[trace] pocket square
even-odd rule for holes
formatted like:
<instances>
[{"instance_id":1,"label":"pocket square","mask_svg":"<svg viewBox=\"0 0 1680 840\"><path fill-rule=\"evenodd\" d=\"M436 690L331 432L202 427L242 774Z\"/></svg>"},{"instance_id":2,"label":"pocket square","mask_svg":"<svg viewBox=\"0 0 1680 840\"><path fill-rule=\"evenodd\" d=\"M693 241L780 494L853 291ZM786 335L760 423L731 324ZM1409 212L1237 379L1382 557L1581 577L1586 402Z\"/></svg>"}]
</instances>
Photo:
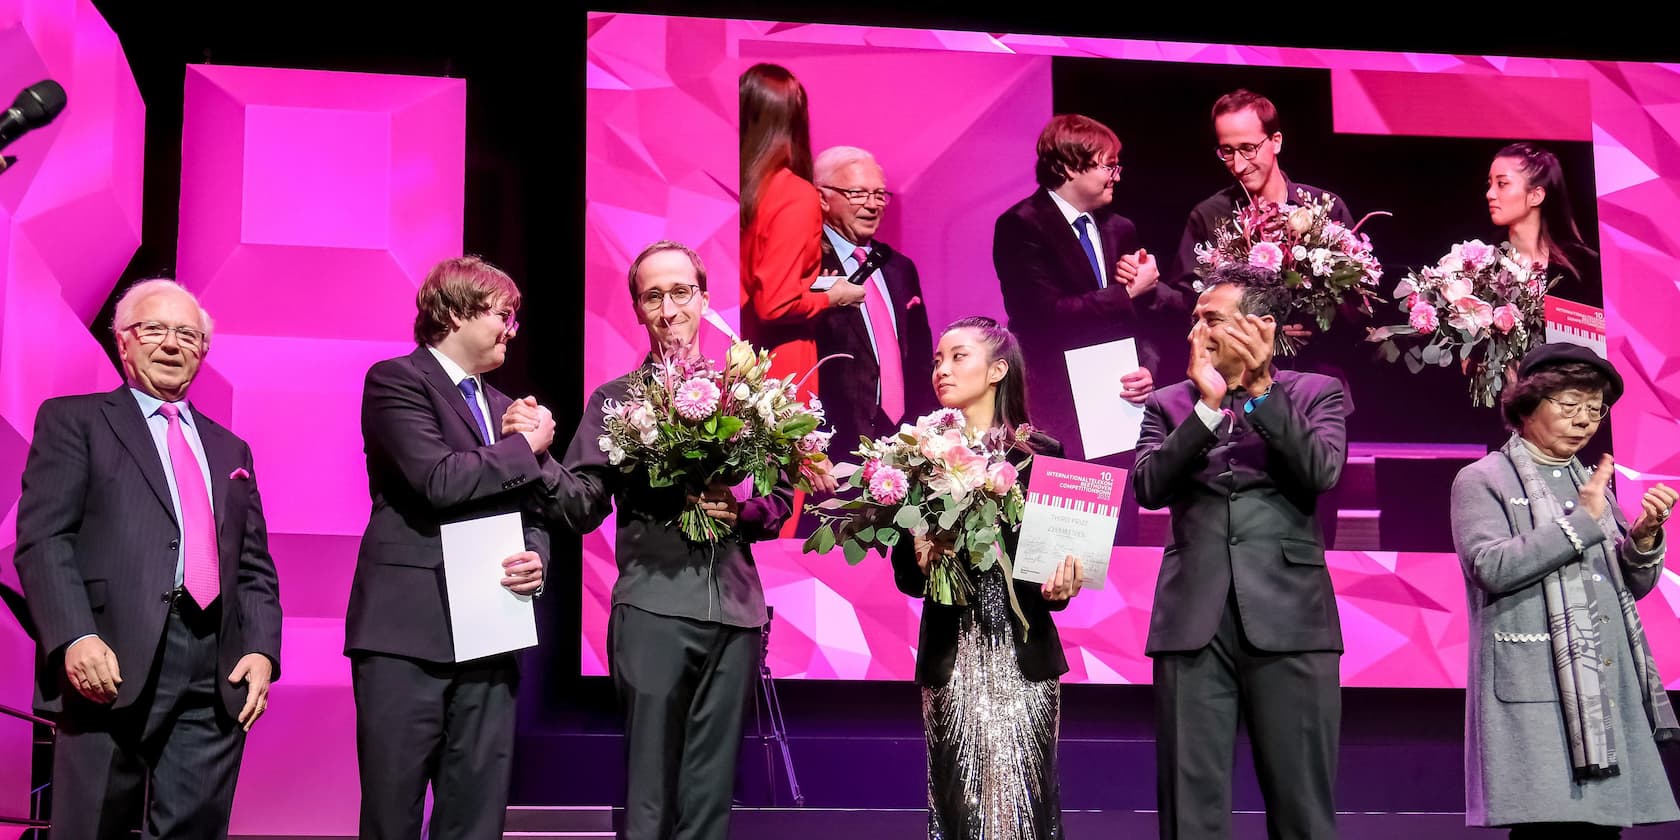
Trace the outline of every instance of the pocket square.
<instances>
[{"instance_id":1,"label":"pocket square","mask_svg":"<svg viewBox=\"0 0 1680 840\"><path fill-rule=\"evenodd\" d=\"M906 305L904 310L908 311L916 307L922 305L922 299L918 296L913 296Z\"/></svg>"},{"instance_id":2,"label":"pocket square","mask_svg":"<svg viewBox=\"0 0 1680 840\"><path fill-rule=\"evenodd\" d=\"M250 473L245 469L241 467L231 472L228 477L231 480L250 479Z\"/></svg>"}]
</instances>

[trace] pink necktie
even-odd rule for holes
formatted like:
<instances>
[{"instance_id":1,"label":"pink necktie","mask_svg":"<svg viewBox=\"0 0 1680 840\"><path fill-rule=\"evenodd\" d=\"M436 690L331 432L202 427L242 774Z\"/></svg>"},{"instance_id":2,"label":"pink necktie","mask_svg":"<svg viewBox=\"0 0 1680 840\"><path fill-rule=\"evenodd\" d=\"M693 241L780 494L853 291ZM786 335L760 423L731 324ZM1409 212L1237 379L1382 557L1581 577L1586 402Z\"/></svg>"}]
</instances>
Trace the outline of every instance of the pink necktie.
<instances>
[{"instance_id":1,"label":"pink necktie","mask_svg":"<svg viewBox=\"0 0 1680 840\"><path fill-rule=\"evenodd\" d=\"M179 407L171 403L164 403L159 410L168 420L167 439L171 465L180 502L184 565L183 585L202 610L217 598L220 591L215 525L209 498L198 459L187 442L179 417Z\"/></svg>"},{"instance_id":2,"label":"pink necktie","mask_svg":"<svg viewBox=\"0 0 1680 840\"><path fill-rule=\"evenodd\" d=\"M872 276L865 279L866 296L864 303L875 343L880 377L880 404L889 421L895 424L901 422L904 409L904 389L901 356L890 307ZM859 246L852 255L860 265L867 257L868 252Z\"/></svg>"}]
</instances>

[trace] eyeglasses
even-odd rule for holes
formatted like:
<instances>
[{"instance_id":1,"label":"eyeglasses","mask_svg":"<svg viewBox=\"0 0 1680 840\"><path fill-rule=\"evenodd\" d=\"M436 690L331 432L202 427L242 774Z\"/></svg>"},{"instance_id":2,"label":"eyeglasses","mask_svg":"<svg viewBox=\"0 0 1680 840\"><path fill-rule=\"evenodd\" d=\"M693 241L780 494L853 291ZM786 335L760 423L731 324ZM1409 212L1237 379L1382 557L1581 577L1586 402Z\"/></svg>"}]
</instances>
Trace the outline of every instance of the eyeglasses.
<instances>
[{"instance_id":1,"label":"eyeglasses","mask_svg":"<svg viewBox=\"0 0 1680 840\"><path fill-rule=\"evenodd\" d=\"M679 307L686 306L696 295L700 290L698 285L684 284L668 290L651 289L641 294L637 300L640 307L644 312L657 312L662 308L664 299L668 296L672 302Z\"/></svg>"},{"instance_id":2,"label":"eyeglasses","mask_svg":"<svg viewBox=\"0 0 1680 840\"><path fill-rule=\"evenodd\" d=\"M1556 405L1559 414L1562 418L1571 419L1579 415L1583 408L1587 411L1588 418L1594 422L1600 422L1609 414L1609 407L1603 404L1591 405L1575 402L1567 402L1551 397L1544 398Z\"/></svg>"},{"instance_id":3,"label":"eyeglasses","mask_svg":"<svg viewBox=\"0 0 1680 840\"><path fill-rule=\"evenodd\" d=\"M1264 143L1244 143L1234 147L1222 145L1217 147L1215 151L1218 158L1224 162L1229 162L1237 155L1241 155L1243 159L1252 161L1257 155L1259 150L1263 147Z\"/></svg>"},{"instance_id":4,"label":"eyeglasses","mask_svg":"<svg viewBox=\"0 0 1680 840\"><path fill-rule=\"evenodd\" d=\"M197 328L185 326L171 326L155 321L136 322L123 328L126 331L133 331L140 342L147 345L161 345L172 333L176 338L177 342L182 348L196 351L204 347L207 341L207 335Z\"/></svg>"},{"instance_id":5,"label":"eyeglasses","mask_svg":"<svg viewBox=\"0 0 1680 840\"><path fill-rule=\"evenodd\" d=\"M1112 180L1118 180L1121 174L1123 167L1117 163L1111 164L1097 164L1090 168L1095 169L1106 170L1108 178Z\"/></svg>"},{"instance_id":6,"label":"eyeglasses","mask_svg":"<svg viewBox=\"0 0 1680 840\"><path fill-rule=\"evenodd\" d=\"M507 309L503 309L492 312L504 322L504 334L511 338L517 334L519 326L516 314L513 310Z\"/></svg>"},{"instance_id":7,"label":"eyeglasses","mask_svg":"<svg viewBox=\"0 0 1680 840\"><path fill-rule=\"evenodd\" d=\"M844 189L822 184L822 188L841 194L852 204L856 206L865 206L872 197L883 207L891 203L894 194L884 188L872 191L855 188Z\"/></svg>"}]
</instances>

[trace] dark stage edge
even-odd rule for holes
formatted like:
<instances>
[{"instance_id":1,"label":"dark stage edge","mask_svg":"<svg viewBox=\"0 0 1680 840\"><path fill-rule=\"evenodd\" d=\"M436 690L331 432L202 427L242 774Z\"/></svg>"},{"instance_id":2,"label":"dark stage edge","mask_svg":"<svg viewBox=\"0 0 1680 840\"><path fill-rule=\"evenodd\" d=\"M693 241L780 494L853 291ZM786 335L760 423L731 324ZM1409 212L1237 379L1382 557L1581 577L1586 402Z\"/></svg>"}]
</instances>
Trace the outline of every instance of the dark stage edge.
<instances>
[{"instance_id":1,"label":"dark stage edge","mask_svg":"<svg viewBox=\"0 0 1680 840\"><path fill-rule=\"evenodd\" d=\"M731 840L854 840L863 836L882 840L925 837L926 812L919 809L737 808L734 813ZM1495 840L1504 836L1503 832L1465 826L1463 813L1387 813L1353 812L1338 815L1338 834L1345 840ZM615 810L602 807L510 807L506 838L611 838ZM1137 840L1156 837L1156 814L1151 811L1064 811L1064 829L1069 840L1121 837ZM1259 839L1266 837L1264 813L1242 811L1234 813L1235 840ZM1636 827L1623 832L1624 840L1653 840L1680 837L1680 825ZM275 835L235 835L233 840L333 840L337 838L297 838Z\"/></svg>"}]
</instances>

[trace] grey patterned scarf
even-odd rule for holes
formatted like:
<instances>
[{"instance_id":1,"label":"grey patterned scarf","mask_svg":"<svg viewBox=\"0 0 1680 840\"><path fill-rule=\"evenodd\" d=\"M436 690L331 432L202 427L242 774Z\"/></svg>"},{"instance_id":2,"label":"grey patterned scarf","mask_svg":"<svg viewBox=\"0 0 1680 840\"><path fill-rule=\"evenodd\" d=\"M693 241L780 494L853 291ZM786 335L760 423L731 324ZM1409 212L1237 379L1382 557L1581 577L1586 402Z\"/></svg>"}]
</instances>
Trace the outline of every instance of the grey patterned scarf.
<instances>
[{"instance_id":1,"label":"grey patterned scarf","mask_svg":"<svg viewBox=\"0 0 1680 840\"><path fill-rule=\"evenodd\" d=\"M1605 684L1599 665L1603 661L1598 606L1591 587L1587 586L1588 560L1594 552L1601 555L1614 583L1634 660L1631 664L1642 688L1644 710L1656 741L1668 740L1680 735L1680 728L1655 665L1634 600L1623 579L1615 536L1626 538L1626 528L1613 498L1607 498L1606 510L1596 521L1612 539L1591 546L1541 580L1560 700L1574 773L1578 779L1613 776L1619 772L1614 716L1605 713L1611 687ZM1501 448L1519 476L1528 499L1531 521L1517 524L1520 532L1561 522L1566 512L1541 476L1534 459L1520 437L1515 435ZM1578 460L1572 458L1567 465L1577 485L1585 485L1590 477ZM1579 535L1569 534L1576 545L1581 545Z\"/></svg>"}]
</instances>

